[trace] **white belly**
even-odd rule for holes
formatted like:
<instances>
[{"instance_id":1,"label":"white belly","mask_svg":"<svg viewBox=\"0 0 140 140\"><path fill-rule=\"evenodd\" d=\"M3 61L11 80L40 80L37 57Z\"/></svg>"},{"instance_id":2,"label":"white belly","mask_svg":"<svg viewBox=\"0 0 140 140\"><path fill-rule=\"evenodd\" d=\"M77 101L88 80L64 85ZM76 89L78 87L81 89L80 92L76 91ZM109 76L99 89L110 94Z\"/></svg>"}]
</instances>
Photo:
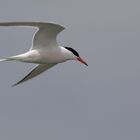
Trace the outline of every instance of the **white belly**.
<instances>
[{"instance_id":1,"label":"white belly","mask_svg":"<svg viewBox=\"0 0 140 140\"><path fill-rule=\"evenodd\" d=\"M37 50L32 50L22 55L22 59L21 61L33 63L61 63L66 61L65 56L63 56L63 54L58 50L52 51L54 50L49 51Z\"/></svg>"}]
</instances>

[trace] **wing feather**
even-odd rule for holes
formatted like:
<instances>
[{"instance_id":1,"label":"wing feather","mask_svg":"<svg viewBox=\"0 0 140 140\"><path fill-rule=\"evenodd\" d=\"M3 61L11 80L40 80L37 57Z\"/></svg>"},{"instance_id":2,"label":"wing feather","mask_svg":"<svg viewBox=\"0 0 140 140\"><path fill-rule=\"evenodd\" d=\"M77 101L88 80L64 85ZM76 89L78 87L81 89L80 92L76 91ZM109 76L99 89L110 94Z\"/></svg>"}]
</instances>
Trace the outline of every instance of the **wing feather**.
<instances>
[{"instance_id":1,"label":"wing feather","mask_svg":"<svg viewBox=\"0 0 140 140\"><path fill-rule=\"evenodd\" d=\"M25 27L23 26L27 27L25 26L30 27L35 27L40 28L44 26L44 27L49 28L57 28L61 31L64 30L64 27L58 24L53 23L41 22L0 22L0 26L21 26Z\"/></svg>"},{"instance_id":2,"label":"wing feather","mask_svg":"<svg viewBox=\"0 0 140 140\"><path fill-rule=\"evenodd\" d=\"M37 65L34 69L33 67L33 70L22 79L13 85L11 86L15 86L26 81L31 79L32 78L33 78L38 75L49 69L55 65L57 64L41 64Z\"/></svg>"},{"instance_id":3,"label":"wing feather","mask_svg":"<svg viewBox=\"0 0 140 140\"><path fill-rule=\"evenodd\" d=\"M63 30L64 30L64 27L60 25L54 23L38 22L2 22L4 23L0 23L0 26L12 26L33 27L37 28L37 31L36 31L32 40L32 45L31 50L33 49L37 49L41 48L48 47L58 46L56 38L59 33Z\"/></svg>"}]
</instances>

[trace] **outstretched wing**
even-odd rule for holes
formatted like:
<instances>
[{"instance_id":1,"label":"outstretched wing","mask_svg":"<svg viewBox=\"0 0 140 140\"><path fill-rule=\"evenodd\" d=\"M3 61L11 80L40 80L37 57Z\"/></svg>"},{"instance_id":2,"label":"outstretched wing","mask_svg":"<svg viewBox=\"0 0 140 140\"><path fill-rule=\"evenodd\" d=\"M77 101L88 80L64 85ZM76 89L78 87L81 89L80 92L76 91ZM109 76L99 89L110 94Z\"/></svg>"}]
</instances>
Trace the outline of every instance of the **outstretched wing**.
<instances>
[{"instance_id":1,"label":"outstretched wing","mask_svg":"<svg viewBox=\"0 0 140 140\"><path fill-rule=\"evenodd\" d=\"M45 47L49 47L58 46L56 39L57 35L63 30L65 30L63 29L65 28L60 25L52 23L38 22L3 22L5 23L0 23L0 26L19 26L36 27L37 29L37 30L34 35L33 39L33 43L31 49L37 49Z\"/></svg>"},{"instance_id":2,"label":"outstretched wing","mask_svg":"<svg viewBox=\"0 0 140 140\"><path fill-rule=\"evenodd\" d=\"M40 64L38 65L28 74L21 80L16 83L13 85L11 86L15 86L21 83L31 79L32 78L33 78L38 75L49 69L55 65L57 64Z\"/></svg>"}]
</instances>

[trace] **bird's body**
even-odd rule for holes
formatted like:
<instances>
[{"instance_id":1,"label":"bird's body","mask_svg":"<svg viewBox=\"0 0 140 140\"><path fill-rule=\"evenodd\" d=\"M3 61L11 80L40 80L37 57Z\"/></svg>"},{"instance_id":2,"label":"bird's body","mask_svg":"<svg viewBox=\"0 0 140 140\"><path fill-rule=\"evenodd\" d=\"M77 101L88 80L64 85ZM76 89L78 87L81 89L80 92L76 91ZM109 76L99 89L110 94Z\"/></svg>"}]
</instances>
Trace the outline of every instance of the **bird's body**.
<instances>
[{"instance_id":1,"label":"bird's body","mask_svg":"<svg viewBox=\"0 0 140 140\"><path fill-rule=\"evenodd\" d=\"M57 34L64 30L64 27L61 26L57 24L51 23L33 22L9 22L5 23L0 23L0 26L22 26L33 27L37 28L37 30L34 35L32 42L32 45L29 51L25 53L17 55L2 59L0 61L12 61L12 60L30 63L37 63L38 65L26 76L21 80L15 84L13 85L17 85L34 77L38 75L48 69L56 65L56 64L64 62L68 60L77 60L87 65L87 63L81 59L81 58L77 52L74 49L67 47L60 46L58 45L56 40Z\"/></svg>"},{"instance_id":2,"label":"bird's body","mask_svg":"<svg viewBox=\"0 0 140 140\"><path fill-rule=\"evenodd\" d=\"M71 53L64 48L65 47L60 46L49 50L48 48L47 50L43 48L34 50L31 50L25 53L18 55L7 58L10 60L14 60L30 63L44 64L53 63L61 63L71 59L73 59L73 57L71 57Z\"/></svg>"}]
</instances>

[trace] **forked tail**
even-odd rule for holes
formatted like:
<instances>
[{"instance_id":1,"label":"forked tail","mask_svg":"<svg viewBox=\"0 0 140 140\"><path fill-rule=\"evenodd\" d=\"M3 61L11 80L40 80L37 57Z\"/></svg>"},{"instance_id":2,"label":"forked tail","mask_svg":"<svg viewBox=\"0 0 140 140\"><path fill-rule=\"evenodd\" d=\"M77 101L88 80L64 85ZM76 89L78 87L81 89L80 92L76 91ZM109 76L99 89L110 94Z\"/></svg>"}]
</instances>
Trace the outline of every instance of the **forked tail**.
<instances>
[{"instance_id":1,"label":"forked tail","mask_svg":"<svg viewBox=\"0 0 140 140\"><path fill-rule=\"evenodd\" d=\"M7 61L8 61L8 58L6 58L2 59L4 58L0 59L0 62Z\"/></svg>"},{"instance_id":2,"label":"forked tail","mask_svg":"<svg viewBox=\"0 0 140 140\"><path fill-rule=\"evenodd\" d=\"M11 57L7 57L9 58L2 58L1 57L0 62L7 61L15 60Z\"/></svg>"}]
</instances>

